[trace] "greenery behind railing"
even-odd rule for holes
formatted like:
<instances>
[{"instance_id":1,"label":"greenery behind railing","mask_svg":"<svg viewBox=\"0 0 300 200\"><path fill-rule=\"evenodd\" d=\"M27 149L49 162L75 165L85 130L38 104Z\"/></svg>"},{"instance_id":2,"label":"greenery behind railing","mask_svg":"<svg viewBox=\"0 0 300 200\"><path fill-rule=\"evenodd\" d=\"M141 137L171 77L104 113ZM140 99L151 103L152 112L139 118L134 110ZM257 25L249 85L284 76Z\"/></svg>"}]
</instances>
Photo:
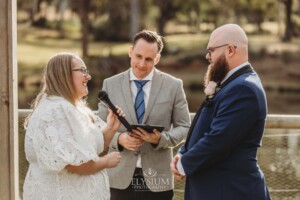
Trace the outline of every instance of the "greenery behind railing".
<instances>
[{"instance_id":1,"label":"greenery behind railing","mask_svg":"<svg viewBox=\"0 0 300 200\"><path fill-rule=\"evenodd\" d=\"M258 157L258 161L262 170L263 171L273 200L300 200L300 115L268 115L265 132L261 148L259 150ZM19 172L20 196L22 196L23 186L24 179L28 168L28 163L25 158L24 149L24 139L25 133L24 129L20 126L19 137ZM175 181L175 193L174 200L183 200L184 188L184 181ZM24 116L28 115L29 110L19 110L20 123L22 123ZM191 113L192 118L195 113Z\"/></svg>"}]
</instances>

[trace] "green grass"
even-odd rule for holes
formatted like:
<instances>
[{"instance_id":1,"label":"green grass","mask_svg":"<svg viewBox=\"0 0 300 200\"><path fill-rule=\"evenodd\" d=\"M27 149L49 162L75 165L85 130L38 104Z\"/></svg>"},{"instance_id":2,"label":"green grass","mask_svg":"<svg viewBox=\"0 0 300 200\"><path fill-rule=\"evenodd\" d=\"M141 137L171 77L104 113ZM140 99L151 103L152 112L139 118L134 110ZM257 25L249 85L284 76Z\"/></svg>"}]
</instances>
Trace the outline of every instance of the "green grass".
<instances>
[{"instance_id":1,"label":"green grass","mask_svg":"<svg viewBox=\"0 0 300 200\"><path fill-rule=\"evenodd\" d=\"M59 32L52 30L47 30L29 27L24 25L19 27L18 28L18 60L21 68L43 67L44 65L53 54L63 51L68 51L81 54L81 45L79 33L70 32L68 38L61 38ZM206 46L209 38L209 34L177 34L175 35L170 35L166 36L166 45L171 56L163 57L161 60L174 59L193 54L205 54ZM259 53L263 48L271 52L273 48L278 53L285 50L290 50L299 51L300 39L294 39L290 44L282 43L277 35L251 35L249 38L250 51ZM90 56L102 56L115 55L113 56L127 55L130 44L129 42L118 43L114 42L97 42L90 40L88 52Z\"/></svg>"},{"instance_id":2,"label":"green grass","mask_svg":"<svg viewBox=\"0 0 300 200\"><path fill-rule=\"evenodd\" d=\"M41 67L42 64L46 63L50 56L58 52L65 51L75 52L76 53L81 54L81 45L79 36L75 37L67 38L60 38L58 32L51 30L45 30L24 26L18 27L18 59L19 63L23 63L21 67ZM200 46L204 46L208 39L208 35L187 34L183 35L166 36L166 41L167 47L172 50L173 49L178 49L182 52L188 53L189 51L199 47ZM94 56L102 56L113 55L118 56L123 55L127 55L129 49L130 43L128 42L119 43L113 42L101 42L89 41L89 55Z\"/></svg>"}]
</instances>

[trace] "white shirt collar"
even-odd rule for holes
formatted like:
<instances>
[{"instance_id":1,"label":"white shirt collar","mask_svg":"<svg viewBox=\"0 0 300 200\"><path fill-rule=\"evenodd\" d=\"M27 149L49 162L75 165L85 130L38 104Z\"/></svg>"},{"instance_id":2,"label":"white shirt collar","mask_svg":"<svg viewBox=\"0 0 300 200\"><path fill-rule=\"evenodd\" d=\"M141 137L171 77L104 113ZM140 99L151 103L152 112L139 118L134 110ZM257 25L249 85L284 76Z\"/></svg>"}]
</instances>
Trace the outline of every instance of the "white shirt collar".
<instances>
[{"instance_id":1,"label":"white shirt collar","mask_svg":"<svg viewBox=\"0 0 300 200\"><path fill-rule=\"evenodd\" d=\"M150 80L150 82L153 78L154 72L154 67L151 72L144 78L141 80ZM132 70L132 68L130 68L130 81L137 80L139 80L134 74Z\"/></svg>"},{"instance_id":2,"label":"white shirt collar","mask_svg":"<svg viewBox=\"0 0 300 200\"><path fill-rule=\"evenodd\" d=\"M221 84L225 82L232 74L242 68L246 65L250 65L251 64L247 61L245 62L229 71L221 82Z\"/></svg>"}]
</instances>

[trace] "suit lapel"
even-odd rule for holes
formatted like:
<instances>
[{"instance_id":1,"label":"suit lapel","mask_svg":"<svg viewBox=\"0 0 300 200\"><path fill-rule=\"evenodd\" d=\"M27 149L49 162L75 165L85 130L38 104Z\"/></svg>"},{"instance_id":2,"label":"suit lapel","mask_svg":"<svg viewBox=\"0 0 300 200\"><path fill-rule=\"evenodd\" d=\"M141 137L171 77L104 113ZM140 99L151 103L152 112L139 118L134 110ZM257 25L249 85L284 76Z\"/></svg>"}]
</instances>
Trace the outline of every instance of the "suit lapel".
<instances>
[{"instance_id":1,"label":"suit lapel","mask_svg":"<svg viewBox=\"0 0 300 200\"><path fill-rule=\"evenodd\" d=\"M243 74L248 72L252 72L253 71L253 67L252 69L251 65L246 65L240 69L232 74L226 81L225 79L225 82L220 85L219 88L221 89L225 86L230 82L239 76Z\"/></svg>"},{"instance_id":2,"label":"suit lapel","mask_svg":"<svg viewBox=\"0 0 300 200\"><path fill-rule=\"evenodd\" d=\"M199 117L202 110L202 107L203 109L205 103L203 102L197 112L193 119L192 123L188 132L185 144L185 148L187 149L187 145L189 140L191 136L191 134L194 128L195 124L197 121Z\"/></svg>"},{"instance_id":3,"label":"suit lapel","mask_svg":"<svg viewBox=\"0 0 300 200\"><path fill-rule=\"evenodd\" d=\"M147 119L155 103L160 92L163 80L163 76L162 76L161 72L155 69L152 81L151 89L150 91L149 98L146 110L145 111L144 117L143 121L145 122Z\"/></svg>"},{"instance_id":4,"label":"suit lapel","mask_svg":"<svg viewBox=\"0 0 300 200\"><path fill-rule=\"evenodd\" d=\"M136 124L138 123L136 116L135 110L134 107L132 100L133 99L131 90L130 85L129 74L129 70L122 75L124 76L121 84L122 86L122 91L125 102L126 105L133 123ZM126 116L127 119L130 116Z\"/></svg>"}]
</instances>

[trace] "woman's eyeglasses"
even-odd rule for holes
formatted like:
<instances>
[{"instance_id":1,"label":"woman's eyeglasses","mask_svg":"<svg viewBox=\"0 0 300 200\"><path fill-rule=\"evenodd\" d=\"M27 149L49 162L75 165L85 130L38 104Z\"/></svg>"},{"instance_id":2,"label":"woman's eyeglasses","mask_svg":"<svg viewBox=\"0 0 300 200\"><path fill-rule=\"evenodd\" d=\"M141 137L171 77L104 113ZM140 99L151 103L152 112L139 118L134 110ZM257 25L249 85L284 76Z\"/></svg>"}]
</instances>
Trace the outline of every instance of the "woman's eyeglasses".
<instances>
[{"instance_id":1,"label":"woman's eyeglasses","mask_svg":"<svg viewBox=\"0 0 300 200\"><path fill-rule=\"evenodd\" d=\"M89 75L89 71L85 68L81 68L79 69L72 69L72 71L81 71L84 76L85 76Z\"/></svg>"}]
</instances>

